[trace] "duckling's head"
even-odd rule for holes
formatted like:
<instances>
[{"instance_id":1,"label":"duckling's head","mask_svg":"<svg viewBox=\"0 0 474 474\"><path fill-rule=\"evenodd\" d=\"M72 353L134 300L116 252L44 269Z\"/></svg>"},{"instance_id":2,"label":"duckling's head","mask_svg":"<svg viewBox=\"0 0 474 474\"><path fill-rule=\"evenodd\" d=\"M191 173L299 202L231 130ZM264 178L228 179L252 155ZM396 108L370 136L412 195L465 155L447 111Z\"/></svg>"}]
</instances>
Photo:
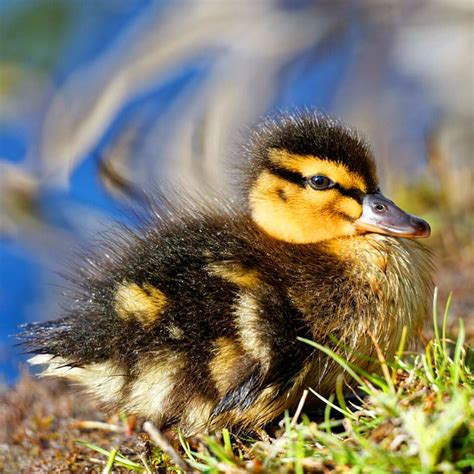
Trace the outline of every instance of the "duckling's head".
<instances>
[{"instance_id":1,"label":"duckling's head","mask_svg":"<svg viewBox=\"0 0 474 474\"><path fill-rule=\"evenodd\" d=\"M250 216L260 229L274 238L293 243L309 244L344 236L353 236L370 232L410 238L429 237L430 227L425 221L402 210L380 192L374 160L368 146L356 133L337 122L314 113L306 113L289 116L282 116L265 121L253 136L249 150L249 166L245 190Z\"/></svg>"}]
</instances>

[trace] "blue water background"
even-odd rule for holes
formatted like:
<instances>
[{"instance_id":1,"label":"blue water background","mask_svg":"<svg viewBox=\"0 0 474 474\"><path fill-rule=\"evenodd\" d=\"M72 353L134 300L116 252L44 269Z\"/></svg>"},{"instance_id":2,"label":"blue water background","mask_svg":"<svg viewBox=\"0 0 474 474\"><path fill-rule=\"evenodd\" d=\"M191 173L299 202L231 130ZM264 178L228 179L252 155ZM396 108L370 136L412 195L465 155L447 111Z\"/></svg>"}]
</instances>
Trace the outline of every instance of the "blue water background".
<instances>
[{"instance_id":1,"label":"blue water background","mask_svg":"<svg viewBox=\"0 0 474 474\"><path fill-rule=\"evenodd\" d=\"M13 382L18 375L19 366L25 359L11 335L16 333L18 325L24 322L41 319L37 313L43 296L51 291L57 291L48 286L48 281L54 280L51 269L42 264L17 240L4 238L0 243L0 376L8 382ZM291 61L282 73L284 87L271 109L310 105L331 112L335 95L354 57L362 39L357 16L352 28L347 31L344 41L331 47L330 54L315 57L314 51L308 51ZM78 65L88 62L112 45L118 36L140 15L146 14L151 5L149 1L130 2L134 7L118 9L113 13L92 7L94 2L83 2L84 6L78 9L65 46L53 74L53 82L59 87ZM70 219L64 217L71 204L82 204L93 207L118 220L124 216L123 209L103 189L97 179L96 153L94 149L75 171L68 190L64 192L44 192L41 203L56 226L69 227ZM125 106L112 123L97 148L105 147L128 116L144 105L157 114L169 107L186 85L203 73L204 66L190 64L166 82L149 91L146 95ZM0 157L15 163L21 163L41 127L41 115L21 118L21 123L9 127L3 126L0 132ZM410 134L422 135L430 118L429 106L417 109L417 115L407 117L407 121L395 133L403 137ZM405 78L390 73L386 79L390 87L404 89L407 101L419 96L415 85L408 83ZM9 0L0 3L0 14L18 6L16 0ZM152 5L156 12L157 1Z\"/></svg>"}]
</instances>

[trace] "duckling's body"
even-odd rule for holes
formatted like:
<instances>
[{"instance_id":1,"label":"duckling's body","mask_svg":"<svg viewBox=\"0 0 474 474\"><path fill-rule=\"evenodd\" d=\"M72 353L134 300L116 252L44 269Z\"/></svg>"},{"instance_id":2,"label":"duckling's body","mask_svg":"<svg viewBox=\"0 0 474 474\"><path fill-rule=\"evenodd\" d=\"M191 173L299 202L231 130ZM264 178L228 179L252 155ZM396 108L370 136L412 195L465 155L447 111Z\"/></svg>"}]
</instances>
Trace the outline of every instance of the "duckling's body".
<instances>
[{"instance_id":1,"label":"duckling's body","mask_svg":"<svg viewBox=\"0 0 474 474\"><path fill-rule=\"evenodd\" d=\"M80 383L105 403L151 418L161 426L177 425L189 434L218 430L224 427L251 429L261 426L297 404L305 387L310 386L325 396L334 390L336 378L343 370L329 358L298 339L302 337L335 347L334 338L341 342L339 350L346 358L372 369L367 357L375 357L372 334L388 358L395 353L404 325L413 340L425 320L431 284L429 258L425 249L414 240L349 229L349 223L361 221L362 196L378 192L373 166L367 150L358 138L338 125L311 114L273 122L274 131L268 124L255 135L244 187L247 205L244 209L227 207L220 210L185 211L168 208L156 222L139 232L128 232L77 273L79 292L63 320L27 326L25 338L37 354L32 363L48 363L45 374L65 376ZM335 184L302 182L298 176L321 176L322 168ZM301 137L299 146L272 143L305 131L310 137ZM313 139L324 134L337 150L332 154ZM309 141L315 152L306 154L301 141ZM350 152L355 165L343 159ZM413 234L424 232L419 223Z\"/></svg>"}]
</instances>

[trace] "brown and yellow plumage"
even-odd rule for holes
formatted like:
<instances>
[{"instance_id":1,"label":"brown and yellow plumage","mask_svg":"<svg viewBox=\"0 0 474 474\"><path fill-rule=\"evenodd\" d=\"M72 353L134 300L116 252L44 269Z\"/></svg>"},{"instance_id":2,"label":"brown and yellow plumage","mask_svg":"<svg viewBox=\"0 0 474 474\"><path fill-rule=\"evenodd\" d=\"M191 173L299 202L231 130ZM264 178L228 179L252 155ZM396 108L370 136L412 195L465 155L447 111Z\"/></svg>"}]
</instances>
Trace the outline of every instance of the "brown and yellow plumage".
<instances>
[{"instance_id":1,"label":"brown and yellow plumage","mask_svg":"<svg viewBox=\"0 0 474 474\"><path fill-rule=\"evenodd\" d=\"M31 363L48 364L44 374L63 376L78 382L104 402L129 412L146 416L162 426L179 426L188 435L227 428L251 430L270 422L287 409L294 409L305 387L310 386L325 395L332 391L341 367L297 338L304 337L334 347L350 360L370 368L375 349L369 334L374 336L387 357L394 354L404 325L413 341L424 321L431 287L430 260L426 249L409 237L427 237L430 227L420 219L406 214L380 194L371 153L355 133L314 113L268 119L251 137L242 174L243 205L183 212L183 206L170 204L160 216L139 231L124 231L116 242L106 242L103 256L96 256L77 271L77 293L74 304L60 320L26 326L23 336L32 352L37 353Z\"/></svg>"}]
</instances>

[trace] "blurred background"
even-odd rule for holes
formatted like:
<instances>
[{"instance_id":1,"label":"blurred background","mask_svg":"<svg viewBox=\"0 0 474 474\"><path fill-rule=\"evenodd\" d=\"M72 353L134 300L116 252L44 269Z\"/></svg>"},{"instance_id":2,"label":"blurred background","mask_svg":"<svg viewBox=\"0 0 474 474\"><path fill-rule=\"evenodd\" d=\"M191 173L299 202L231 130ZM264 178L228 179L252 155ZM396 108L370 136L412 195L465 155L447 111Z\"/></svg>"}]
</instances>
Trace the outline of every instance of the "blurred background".
<instances>
[{"instance_id":1,"label":"blurred background","mask_svg":"<svg viewBox=\"0 0 474 474\"><path fill-rule=\"evenodd\" d=\"M196 0L0 0L0 376L3 381L14 381L23 358L12 337L20 323L58 317L57 299L63 284L58 274L67 258L80 243L92 247L100 232L112 222L126 220L128 206L137 204L136 189L180 183L197 190L207 184L232 197L227 161L248 127L266 113L306 106L332 114L362 130L374 147L385 193L412 213L419 213L433 224L433 236L428 243L437 254L437 282L442 303L451 290L454 295L450 321L463 317L472 338L474 318L473 182L474 120L474 12L472 0Z\"/></svg>"}]
</instances>

